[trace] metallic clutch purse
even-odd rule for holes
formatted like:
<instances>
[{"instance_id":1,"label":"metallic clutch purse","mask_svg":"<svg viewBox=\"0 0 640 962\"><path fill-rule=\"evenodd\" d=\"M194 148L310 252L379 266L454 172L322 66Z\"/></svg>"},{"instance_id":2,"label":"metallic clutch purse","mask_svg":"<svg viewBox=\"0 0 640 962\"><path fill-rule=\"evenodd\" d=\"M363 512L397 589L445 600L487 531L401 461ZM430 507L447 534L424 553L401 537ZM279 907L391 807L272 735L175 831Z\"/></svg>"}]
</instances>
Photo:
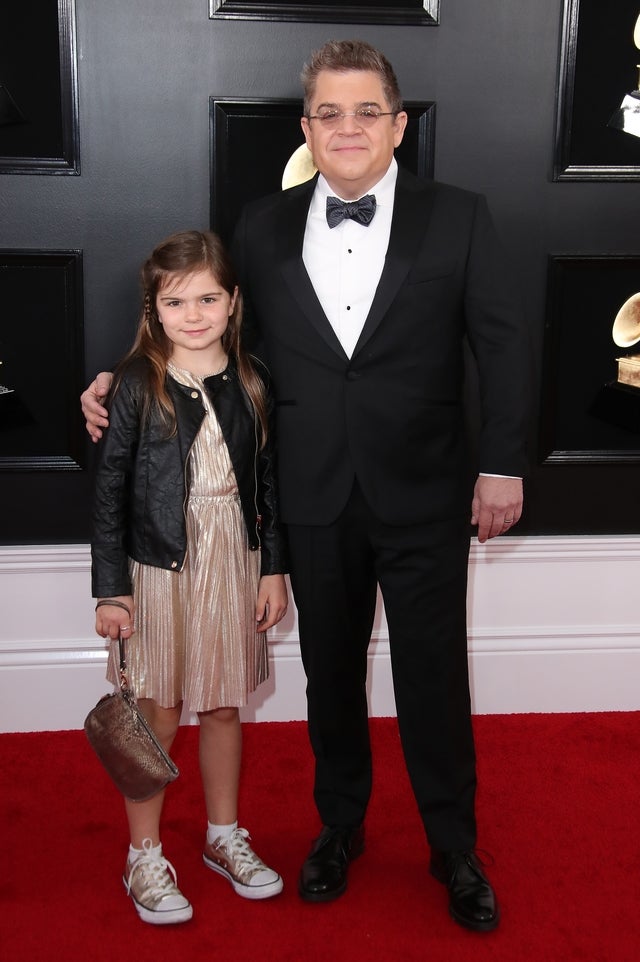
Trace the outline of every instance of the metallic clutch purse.
<instances>
[{"instance_id":1,"label":"metallic clutch purse","mask_svg":"<svg viewBox=\"0 0 640 962\"><path fill-rule=\"evenodd\" d=\"M133 691L127 685L124 643L120 638L120 690L104 696L88 714L84 722L84 729L90 743L107 772L123 795L133 801L142 801L152 797L178 777L179 770L164 749L138 707Z\"/></svg>"}]
</instances>

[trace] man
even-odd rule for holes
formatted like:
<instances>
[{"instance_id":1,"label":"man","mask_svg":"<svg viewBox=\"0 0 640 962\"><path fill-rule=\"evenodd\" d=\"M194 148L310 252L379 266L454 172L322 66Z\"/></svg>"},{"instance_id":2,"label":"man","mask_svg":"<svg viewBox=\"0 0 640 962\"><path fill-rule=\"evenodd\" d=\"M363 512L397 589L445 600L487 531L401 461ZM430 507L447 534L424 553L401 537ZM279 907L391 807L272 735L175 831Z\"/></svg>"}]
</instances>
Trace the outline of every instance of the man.
<instances>
[{"instance_id":1,"label":"man","mask_svg":"<svg viewBox=\"0 0 640 962\"><path fill-rule=\"evenodd\" d=\"M312 56L302 75L305 92L303 130L319 174L310 182L250 204L240 218L232 248L245 299L247 327L258 336L276 388L281 508L289 538L292 586L298 611L302 658L307 676L308 724L316 764L314 796L323 827L302 868L298 891L306 901L329 901L345 892L349 863L364 850L364 816L372 785L366 692L367 655L379 584L387 617L398 722L407 767L430 846L432 874L448 888L450 913L459 924L476 931L493 930L500 919L495 895L476 855L475 766L467 664L466 587L469 544L469 504L480 542L509 530L521 515L528 399L528 348L522 319L507 288L507 275L484 200L476 195L414 177L397 166L393 149L400 144L407 121L393 69L381 53L362 41L329 42ZM477 360L481 399L480 472L471 495L463 425L463 341L465 334ZM90 396L103 393L95 384L82 396L98 435L107 413Z\"/></svg>"}]
</instances>

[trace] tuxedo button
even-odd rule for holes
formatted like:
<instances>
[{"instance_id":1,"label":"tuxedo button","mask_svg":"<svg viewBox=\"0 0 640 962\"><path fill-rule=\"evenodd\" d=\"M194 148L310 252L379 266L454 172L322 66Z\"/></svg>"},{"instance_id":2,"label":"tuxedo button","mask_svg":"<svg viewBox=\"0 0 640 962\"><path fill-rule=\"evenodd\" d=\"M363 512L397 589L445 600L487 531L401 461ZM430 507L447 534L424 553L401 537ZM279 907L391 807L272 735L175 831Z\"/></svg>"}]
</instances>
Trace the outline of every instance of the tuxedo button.
<instances>
[{"instance_id":1,"label":"tuxedo button","mask_svg":"<svg viewBox=\"0 0 640 962\"><path fill-rule=\"evenodd\" d=\"M357 371L351 371L351 370L347 372L347 380L353 381L357 380L361 378L361 373Z\"/></svg>"}]
</instances>

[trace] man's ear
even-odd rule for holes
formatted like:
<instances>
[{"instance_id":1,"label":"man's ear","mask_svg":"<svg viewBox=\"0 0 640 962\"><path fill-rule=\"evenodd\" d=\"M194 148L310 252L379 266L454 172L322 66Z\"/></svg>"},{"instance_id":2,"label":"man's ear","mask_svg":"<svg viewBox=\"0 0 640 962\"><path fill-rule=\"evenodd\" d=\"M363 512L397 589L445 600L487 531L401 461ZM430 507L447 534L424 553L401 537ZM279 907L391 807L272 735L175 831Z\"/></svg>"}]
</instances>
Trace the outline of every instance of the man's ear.
<instances>
[{"instance_id":1,"label":"man's ear","mask_svg":"<svg viewBox=\"0 0 640 962\"><path fill-rule=\"evenodd\" d=\"M402 141L408 120L408 114L404 111L400 111L396 116L394 120L394 146L398 147Z\"/></svg>"},{"instance_id":2,"label":"man's ear","mask_svg":"<svg viewBox=\"0 0 640 962\"><path fill-rule=\"evenodd\" d=\"M310 140L311 136L311 131L309 122L308 118L303 116L300 121L302 130L305 137L306 142L309 149L311 149L311 144Z\"/></svg>"}]
</instances>

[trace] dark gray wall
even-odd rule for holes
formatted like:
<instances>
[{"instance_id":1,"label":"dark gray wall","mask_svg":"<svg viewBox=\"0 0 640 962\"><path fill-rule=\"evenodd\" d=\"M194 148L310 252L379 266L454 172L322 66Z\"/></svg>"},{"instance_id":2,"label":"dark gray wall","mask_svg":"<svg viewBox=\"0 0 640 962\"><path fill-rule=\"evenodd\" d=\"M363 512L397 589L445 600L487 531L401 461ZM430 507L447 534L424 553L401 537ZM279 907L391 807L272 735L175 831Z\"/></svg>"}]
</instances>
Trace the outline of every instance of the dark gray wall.
<instances>
[{"instance_id":1,"label":"dark gray wall","mask_svg":"<svg viewBox=\"0 0 640 962\"><path fill-rule=\"evenodd\" d=\"M137 267L152 245L175 228L209 225L208 97L299 97L299 69L310 50L331 37L359 36L380 46L394 63L405 99L437 101L436 178L485 193L514 262L538 358L544 325L548 253L562 251L609 252L638 250L637 183L553 183L551 179L561 8L561 0L487 0L441 0L441 25L430 27L210 21L205 0L77 0L77 22L81 153L81 176L4 175L0 179L0 248L79 248L83 250L86 378L109 366L129 343L137 307ZM529 486L529 510L520 532L585 532L638 530L637 469L631 465L534 467ZM16 520L4 541L86 540L86 472L6 476L0 478L3 507L16 500ZM628 501L631 509L602 515L601 506L612 494ZM56 371L52 370L44 391L56 390ZM256 144L256 164L260 164L260 144Z\"/></svg>"}]
</instances>

